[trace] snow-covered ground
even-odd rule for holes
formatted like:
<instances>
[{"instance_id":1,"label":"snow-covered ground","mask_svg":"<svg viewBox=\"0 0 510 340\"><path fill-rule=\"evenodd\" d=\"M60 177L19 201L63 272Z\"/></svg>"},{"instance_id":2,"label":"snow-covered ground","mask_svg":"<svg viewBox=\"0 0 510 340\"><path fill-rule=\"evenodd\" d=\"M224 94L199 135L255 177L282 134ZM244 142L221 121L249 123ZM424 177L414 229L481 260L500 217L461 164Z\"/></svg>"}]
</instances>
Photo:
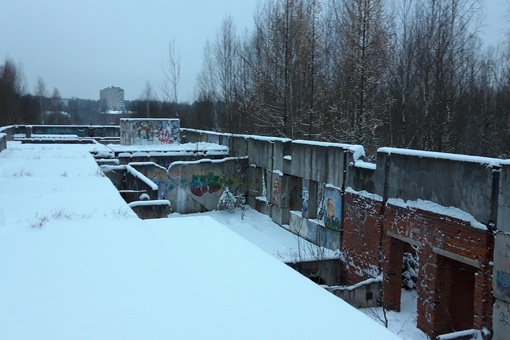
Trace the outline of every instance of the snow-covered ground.
<instances>
[{"instance_id":1,"label":"snow-covered ground","mask_svg":"<svg viewBox=\"0 0 510 340\"><path fill-rule=\"evenodd\" d=\"M311 260L338 258L340 256L337 252L324 248L318 247L311 243L295 235L273 222L269 216L260 213L255 210L250 209L248 205L243 213L238 207L233 214L226 211L214 211L205 213L189 214L185 216L198 216L207 215L225 226L237 234L255 245L267 253L284 262L313 261ZM183 216L177 213L174 213L169 216L171 218Z\"/></svg>"},{"instance_id":2,"label":"snow-covered ground","mask_svg":"<svg viewBox=\"0 0 510 340\"><path fill-rule=\"evenodd\" d=\"M417 294L416 290L407 290L403 289L401 297L401 312L387 311L386 314L388 329L403 339L415 340L428 339L427 335L422 331L416 327L417 315ZM385 324L384 312L382 308L367 308L365 309L361 309L365 314L383 325Z\"/></svg>"},{"instance_id":3,"label":"snow-covered ground","mask_svg":"<svg viewBox=\"0 0 510 340\"><path fill-rule=\"evenodd\" d=\"M85 146L8 143L8 149L0 153L0 339L293 339L345 338L350 339L393 339L397 336L285 265L273 251L280 248L267 242L266 253L251 243L228 228L206 215L143 221L135 216L107 178L103 176ZM256 220L257 228L266 222L258 222L255 212L251 211L244 218Z\"/></svg>"}]
</instances>

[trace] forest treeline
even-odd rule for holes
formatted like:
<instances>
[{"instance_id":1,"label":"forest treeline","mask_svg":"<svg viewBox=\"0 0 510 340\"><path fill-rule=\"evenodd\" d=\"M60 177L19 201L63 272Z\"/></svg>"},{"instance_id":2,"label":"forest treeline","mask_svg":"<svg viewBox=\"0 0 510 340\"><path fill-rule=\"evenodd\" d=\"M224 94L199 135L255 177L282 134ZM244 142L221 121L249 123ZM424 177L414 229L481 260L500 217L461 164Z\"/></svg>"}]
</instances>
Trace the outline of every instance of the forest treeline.
<instances>
[{"instance_id":1,"label":"forest treeline","mask_svg":"<svg viewBox=\"0 0 510 340\"><path fill-rule=\"evenodd\" d=\"M254 16L253 27L240 34L232 18L225 17L215 35L204 47L203 65L196 84L196 98L193 104L162 103L149 95L131 103L129 109L142 115L180 117L182 126L228 132L256 134L356 144L362 144L371 156L379 146L387 146L510 158L510 50L507 43L489 49L484 45L479 33L482 23L480 0L268 0L260 3ZM34 95L24 94L22 86L8 86L16 75L16 65L7 59L0 67L0 125L18 122L33 122L31 116L42 110L42 97L47 99L46 105L57 105L58 93L48 98L40 88ZM24 96L36 107L25 112L22 108ZM18 94L21 100L8 102L10 91Z\"/></svg>"}]
</instances>

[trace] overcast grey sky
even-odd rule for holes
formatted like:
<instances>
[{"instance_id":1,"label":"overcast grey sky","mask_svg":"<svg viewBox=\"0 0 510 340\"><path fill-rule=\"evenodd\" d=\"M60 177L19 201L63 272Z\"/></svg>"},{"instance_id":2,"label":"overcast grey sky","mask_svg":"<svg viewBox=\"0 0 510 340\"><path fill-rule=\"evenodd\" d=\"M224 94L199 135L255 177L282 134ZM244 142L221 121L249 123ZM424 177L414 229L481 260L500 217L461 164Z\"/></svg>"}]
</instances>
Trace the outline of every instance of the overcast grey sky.
<instances>
[{"instance_id":1,"label":"overcast grey sky","mask_svg":"<svg viewBox=\"0 0 510 340\"><path fill-rule=\"evenodd\" d=\"M213 40L225 15L231 15L240 31L246 28L251 29L258 0L59 0L0 0L0 59L2 63L6 57L12 58L24 71L28 91L32 93L38 77L42 77L46 83L50 96L55 86L64 98L75 97L98 100L100 89L110 86L119 86L125 89L125 99L132 100L140 97L148 80L158 92L163 81L162 65L167 59L168 43L174 39L182 54L181 80L179 86L179 100L192 101L196 77L201 68L203 48L207 39ZM486 0L487 19L481 32L488 43L496 44L501 41L504 28L510 28L503 16L506 11L505 0Z\"/></svg>"}]
</instances>

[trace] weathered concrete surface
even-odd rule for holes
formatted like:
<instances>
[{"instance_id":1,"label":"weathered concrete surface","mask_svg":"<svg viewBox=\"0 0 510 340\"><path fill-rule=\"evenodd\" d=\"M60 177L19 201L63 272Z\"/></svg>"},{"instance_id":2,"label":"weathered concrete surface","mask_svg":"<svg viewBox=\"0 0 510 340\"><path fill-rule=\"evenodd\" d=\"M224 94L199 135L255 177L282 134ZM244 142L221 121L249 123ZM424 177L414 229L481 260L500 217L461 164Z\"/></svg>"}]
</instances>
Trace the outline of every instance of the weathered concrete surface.
<instances>
[{"instance_id":1,"label":"weathered concrete surface","mask_svg":"<svg viewBox=\"0 0 510 340\"><path fill-rule=\"evenodd\" d=\"M328 149L327 146L313 145L306 143L306 141L293 141L292 144L291 154L292 160L290 170L291 175L324 183L327 178L327 153Z\"/></svg>"},{"instance_id":2,"label":"weathered concrete surface","mask_svg":"<svg viewBox=\"0 0 510 340\"><path fill-rule=\"evenodd\" d=\"M316 255L317 259L313 261L293 262L286 264L318 284L330 286L336 286L342 284L341 268L343 264L337 259L321 259L321 254L309 254L309 249L302 249L303 253L302 256ZM300 253L295 255L299 260Z\"/></svg>"},{"instance_id":3,"label":"weathered concrete surface","mask_svg":"<svg viewBox=\"0 0 510 340\"><path fill-rule=\"evenodd\" d=\"M364 308L377 307L380 299L382 295L382 282L375 280L370 280L366 283L349 287L326 287L326 289L352 306L356 308Z\"/></svg>"},{"instance_id":4,"label":"weathered concrete surface","mask_svg":"<svg viewBox=\"0 0 510 340\"><path fill-rule=\"evenodd\" d=\"M249 163L266 169L273 170L273 144L275 143L268 140L262 139L257 139L250 138L248 141L248 151Z\"/></svg>"},{"instance_id":5,"label":"weathered concrete surface","mask_svg":"<svg viewBox=\"0 0 510 340\"><path fill-rule=\"evenodd\" d=\"M510 303L510 235L498 231L495 236L494 260L493 277L492 283L493 285L493 295L499 299L508 303ZM498 321L496 317L494 322Z\"/></svg>"},{"instance_id":6,"label":"weathered concrete surface","mask_svg":"<svg viewBox=\"0 0 510 340\"><path fill-rule=\"evenodd\" d=\"M506 165L502 165L500 173L498 205L498 209L497 228L500 231L510 233L510 190L508 190L510 187L510 165L504 164Z\"/></svg>"},{"instance_id":7,"label":"weathered concrete surface","mask_svg":"<svg viewBox=\"0 0 510 340\"><path fill-rule=\"evenodd\" d=\"M139 218L144 219L149 219L164 218L168 216L171 212L171 203L167 200L152 200L154 201L148 200L150 201L132 201L129 205L133 211L137 214Z\"/></svg>"},{"instance_id":8,"label":"weathered concrete surface","mask_svg":"<svg viewBox=\"0 0 510 340\"><path fill-rule=\"evenodd\" d=\"M307 219L302 217L300 211L290 211L289 218L289 230L295 234L314 244L330 249L336 250L341 248L341 233L337 231L332 230L325 227L316 220Z\"/></svg>"},{"instance_id":9,"label":"weathered concrete surface","mask_svg":"<svg viewBox=\"0 0 510 340\"><path fill-rule=\"evenodd\" d=\"M79 137L120 137L120 130L119 126L99 125L32 125L32 133L35 134L55 134L53 135L66 134L76 135ZM20 130L15 133L24 133L24 127L20 126Z\"/></svg>"},{"instance_id":10,"label":"weathered concrete surface","mask_svg":"<svg viewBox=\"0 0 510 340\"><path fill-rule=\"evenodd\" d=\"M7 147L7 135L4 133L0 133L0 153L3 149L4 151Z\"/></svg>"},{"instance_id":11,"label":"weathered concrete surface","mask_svg":"<svg viewBox=\"0 0 510 340\"><path fill-rule=\"evenodd\" d=\"M163 173L156 174L154 171L152 176L157 176L156 183L160 180L160 196L171 201L173 210L177 212L184 213L208 211L216 209L219 198L227 186L231 192L245 195L247 186L246 173L248 162L246 158L227 158L222 160L204 160L193 162L181 162L172 164L169 169L166 178Z\"/></svg>"},{"instance_id":12,"label":"weathered concrete surface","mask_svg":"<svg viewBox=\"0 0 510 340\"><path fill-rule=\"evenodd\" d=\"M489 162L498 160L487 159L486 163L480 156L480 163L467 157L458 159L438 158L438 153L417 152L417 156L406 154L407 150L403 150L401 155L400 149L389 149L383 148L378 151L375 189L375 193L385 198L399 198L405 200L427 200L446 207L453 206L471 214L480 222L484 223L495 222L497 202L495 202L493 192L493 184L497 178Z\"/></svg>"},{"instance_id":13,"label":"weathered concrete surface","mask_svg":"<svg viewBox=\"0 0 510 340\"><path fill-rule=\"evenodd\" d=\"M366 191L370 193L376 193L376 164L367 163L363 161L355 160L352 153L346 153L346 166L345 170L346 172L345 187L350 187L356 191Z\"/></svg>"},{"instance_id":14,"label":"weathered concrete surface","mask_svg":"<svg viewBox=\"0 0 510 340\"><path fill-rule=\"evenodd\" d=\"M500 300L496 298L495 301L493 311L493 317L494 321L493 326L493 335L492 340L507 340L509 336L510 332L510 303L505 302Z\"/></svg>"},{"instance_id":15,"label":"weathered concrete surface","mask_svg":"<svg viewBox=\"0 0 510 340\"><path fill-rule=\"evenodd\" d=\"M272 221L279 225L285 225L289 224L289 217L290 209L288 208L282 208L272 204L271 209L271 215Z\"/></svg>"}]
</instances>

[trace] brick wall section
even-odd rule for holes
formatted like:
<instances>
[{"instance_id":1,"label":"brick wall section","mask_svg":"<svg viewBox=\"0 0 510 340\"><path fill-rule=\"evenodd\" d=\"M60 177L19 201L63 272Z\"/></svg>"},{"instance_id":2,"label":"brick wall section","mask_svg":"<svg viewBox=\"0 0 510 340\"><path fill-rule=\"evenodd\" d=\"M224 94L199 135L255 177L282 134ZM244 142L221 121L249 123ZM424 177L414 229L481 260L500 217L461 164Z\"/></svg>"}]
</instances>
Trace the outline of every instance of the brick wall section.
<instances>
[{"instance_id":1,"label":"brick wall section","mask_svg":"<svg viewBox=\"0 0 510 340\"><path fill-rule=\"evenodd\" d=\"M345 266L344 279L346 285L355 284L379 274L382 230L382 221L381 217L382 205L382 201L376 201L351 192L344 192L344 217L342 249L345 257Z\"/></svg>"},{"instance_id":2,"label":"brick wall section","mask_svg":"<svg viewBox=\"0 0 510 340\"><path fill-rule=\"evenodd\" d=\"M383 263L382 267L384 275L383 296L383 303L384 307L390 310L400 311L401 297L402 269L402 263L404 243L394 238L384 236L383 241L383 249L384 253L383 258Z\"/></svg>"},{"instance_id":3,"label":"brick wall section","mask_svg":"<svg viewBox=\"0 0 510 340\"><path fill-rule=\"evenodd\" d=\"M474 276L474 287L461 287L462 290L471 289L474 297L473 314L473 328L481 329L483 327L490 329L492 321L490 315L492 314L491 281L492 270L489 263L492 259L494 238L491 232L472 227L470 223L462 220L414 208L408 208L387 204L384 215L384 234L391 232L405 238L409 238L421 244L419 253L418 316L417 322L419 327L432 337L450 331L447 308L452 300L451 294L457 293L452 291L454 280L452 276L453 268L459 263L434 252L433 247L476 261L480 264L480 268L473 267ZM387 286L395 286L400 278L396 274L396 267L401 266L401 246L397 246L401 242L385 235L384 244L385 261L383 269ZM387 307L399 306L400 298L398 293L389 288L385 289L384 302Z\"/></svg>"}]
</instances>

